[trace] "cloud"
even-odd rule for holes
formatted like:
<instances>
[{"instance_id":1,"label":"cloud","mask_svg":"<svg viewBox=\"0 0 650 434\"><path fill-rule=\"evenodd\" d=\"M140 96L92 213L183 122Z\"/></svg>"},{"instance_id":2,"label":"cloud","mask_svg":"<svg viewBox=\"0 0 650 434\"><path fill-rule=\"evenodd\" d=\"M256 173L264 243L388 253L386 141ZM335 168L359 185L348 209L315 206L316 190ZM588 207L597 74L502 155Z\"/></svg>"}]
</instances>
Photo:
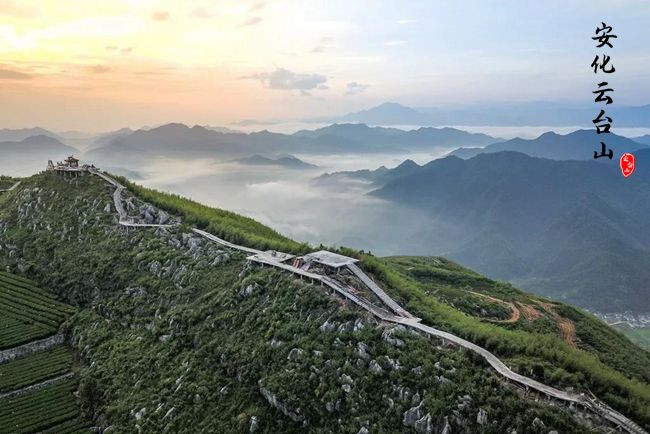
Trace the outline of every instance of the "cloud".
<instances>
[{"instance_id":1,"label":"cloud","mask_svg":"<svg viewBox=\"0 0 650 434\"><path fill-rule=\"evenodd\" d=\"M267 73L259 73L241 78L259 80L264 86L271 89L288 90L295 90L306 91L316 89L323 89L327 80L326 76L319 74L313 74L295 73L283 68L276 68L273 72Z\"/></svg>"},{"instance_id":2,"label":"cloud","mask_svg":"<svg viewBox=\"0 0 650 434\"><path fill-rule=\"evenodd\" d=\"M168 12L164 11L155 11L151 16L152 19L156 21L165 21L169 19L170 15Z\"/></svg>"},{"instance_id":3,"label":"cloud","mask_svg":"<svg viewBox=\"0 0 650 434\"><path fill-rule=\"evenodd\" d=\"M347 89L345 93L345 96L349 96L361 93L365 91L369 86L367 85L355 82L351 82L347 84Z\"/></svg>"},{"instance_id":4,"label":"cloud","mask_svg":"<svg viewBox=\"0 0 650 434\"><path fill-rule=\"evenodd\" d=\"M396 23L399 25L406 25L415 23L418 21L415 19L401 19L396 21Z\"/></svg>"},{"instance_id":5,"label":"cloud","mask_svg":"<svg viewBox=\"0 0 650 434\"><path fill-rule=\"evenodd\" d=\"M321 53L325 51L327 49L323 46L317 46L310 50L311 53Z\"/></svg>"},{"instance_id":6,"label":"cloud","mask_svg":"<svg viewBox=\"0 0 650 434\"><path fill-rule=\"evenodd\" d=\"M111 68L108 67L104 65L92 65L94 66L90 66L86 69L93 74L102 74L111 71Z\"/></svg>"},{"instance_id":7,"label":"cloud","mask_svg":"<svg viewBox=\"0 0 650 434\"><path fill-rule=\"evenodd\" d=\"M252 17L241 23L239 27L253 26L258 24L262 22L264 18L260 17L256 16L257 17Z\"/></svg>"},{"instance_id":8,"label":"cloud","mask_svg":"<svg viewBox=\"0 0 650 434\"><path fill-rule=\"evenodd\" d=\"M201 18L205 19L214 17L216 14L210 10L209 10L205 8L201 7L196 9L192 12L192 16L197 18Z\"/></svg>"},{"instance_id":9,"label":"cloud","mask_svg":"<svg viewBox=\"0 0 650 434\"><path fill-rule=\"evenodd\" d=\"M386 46L390 47L401 46L406 44L406 41L400 40L392 40L394 41L389 41L384 44Z\"/></svg>"},{"instance_id":10,"label":"cloud","mask_svg":"<svg viewBox=\"0 0 650 434\"><path fill-rule=\"evenodd\" d=\"M261 10L265 8L267 4L267 2L258 2L256 3L250 7L249 11L251 11L252 12Z\"/></svg>"},{"instance_id":11,"label":"cloud","mask_svg":"<svg viewBox=\"0 0 650 434\"><path fill-rule=\"evenodd\" d=\"M112 46L104 46L105 50L113 52L118 52L124 54L128 54L132 52L134 48L133 46L127 47L122 47L114 46L110 45Z\"/></svg>"},{"instance_id":12,"label":"cloud","mask_svg":"<svg viewBox=\"0 0 650 434\"><path fill-rule=\"evenodd\" d=\"M5 69L0 66L0 80L24 80L34 78L29 74L9 69Z\"/></svg>"},{"instance_id":13,"label":"cloud","mask_svg":"<svg viewBox=\"0 0 650 434\"><path fill-rule=\"evenodd\" d=\"M0 15L13 16L19 18L33 18L39 16L39 9L34 6L24 4L25 2L18 1L12 0L5 0L0 2Z\"/></svg>"}]
</instances>

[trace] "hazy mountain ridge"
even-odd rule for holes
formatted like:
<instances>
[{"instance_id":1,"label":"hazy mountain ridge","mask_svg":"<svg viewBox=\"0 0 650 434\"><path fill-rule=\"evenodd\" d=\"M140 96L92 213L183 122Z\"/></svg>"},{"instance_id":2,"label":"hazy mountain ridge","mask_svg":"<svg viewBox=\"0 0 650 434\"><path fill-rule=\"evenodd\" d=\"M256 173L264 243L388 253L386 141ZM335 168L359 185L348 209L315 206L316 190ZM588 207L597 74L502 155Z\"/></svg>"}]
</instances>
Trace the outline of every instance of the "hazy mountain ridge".
<instances>
[{"instance_id":1,"label":"hazy mountain ridge","mask_svg":"<svg viewBox=\"0 0 650 434\"><path fill-rule=\"evenodd\" d=\"M37 136L47 136L56 139L60 141L63 140L61 136L48 130L38 127L32 127L34 128L11 129L0 129L0 142L19 142L30 137Z\"/></svg>"},{"instance_id":2,"label":"hazy mountain ridge","mask_svg":"<svg viewBox=\"0 0 650 434\"><path fill-rule=\"evenodd\" d=\"M593 130L578 130L571 133L563 135L552 132L547 132L534 139L527 139L517 138L489 145L483 148L460 148L448 154L466 159L484 153L507 151L514 151L521 152L530 156L558 160L593 160L594 151L600 152L600 141L604 142L619 156L626 152L633 152L640 149L646 149L648 145L612 133L604 135L599 135Z\"/></svg>"},{"instance_id":3,"label":"hazy mountain ridge","mask_svg":"<svg viewBox=\"0 0 650 434\"><path fill-rule=\"evenodd\" d=\"M636 141L636 142L645 144L650 146L650 134L648 135L646 135L632 138L632 140Z\"/></svg>"},{"instance_id":4,"label":"hazy mountain ridge","mask_svg":"<svg viewBox=\"0 0 650 434\"><path fill-rule=\"evenodd\" d=\"M646 217L650 211L647 193L650 186L650 149L636 152L640 169L629 179L624 179L615 165L595 162L559 161L535 158L511 151L478 155L468 160L451 157L433 161L409 174L393 179L372 194L391 201L428 211L431 215L432 225L414 236L411 242L419 247L418 252L430 245L430 252L444 253L451 258L495 277L516 281L531 290L595 309L611 309L647 312L650 308L647 283L650 278L650 227Z\"/></svg>"},{"instance_id":5,"label":"hazy mountain ridge","mask_svg":"<svg viewBox=\"0 0 650 434\"><path fill-rule=\"evenodd\" d=\"M114 139L88 152L84 157L101 162L110 159L117 149L121 155L137 158L166 157L181 158L230 157L258 154L277 153L295 153L308 154L406 152L447 149L464 145L471 146L483 146L498 141L486 135L467 133L463 131L447 128L439 129L429 128L407 131L389 128L371 127L360 124L337 124L312 131L299 131L290 135L270 132L265 130L248 134L239 132L227 133L209 130L200 126L189 127L182 124L169 124L148 130L140 130Z\"/></svg>"},{"instance_id":6,"label":"hazy mountain ridge","mask_svg":"<svg viewBox=\"0 0 650 434\"><path fill-rule=\"evenodd\" d=\"M389 169L384 166L374 170L368 170L348 171L329 173L324 174L314 179L315 182L322 182L324 183L343 178L362 180L378 186L383 185L392 180L405 175L413 173L419 169L419 165L411 160L406 160L393 169Z\"/></svg>"},{"instance_id":7,"label":"hazy mountain ridge","mask_svg":"<svg viewBox=\"0 0 650 434\"><path fill-rule=\"evenodd\" d=\"M472 106L454 108L438 107L429 107L411 108L391 101L368 109L339 116L321 117L310 120L316 122L359 122L371 125L422 125L435 126L454 125L477 126L590 126L595 115L593 108L585 105L575 106L549 102ZM616 120L616 127L650 127L650 104L640 106L625 106L608 108L608 114Z\"/></svg>"},{"instance_id":8,"label":"hazy mountain ridge","mask_svg":"<svg viewBox=\"0 0 650 434\"><path fill-rule=\"evenodd\" d=\"M29 136L19 141L8 141L0 142L0 150L3 154L3 158L20 159L28 159L41 157L54 156L58 155L61 156L66 153L70 154L77 153L77 149L66 145L54 137L47 135L37 135L35 136Z\"/></svg>"},{"instance_id":9,"label":"hazy mountain ridge","mask_svg":"<svg viewBox=\"0 0 650 434\"><path fill-rule=\"evenodd\" d=\"M308 163L291 155L275 158L270 158L257 154L252 156L233 160L235 162L246 165L257 166L274 166L297 170L310 169L316 169L318 166Z\"/></svg>"}]
</instances>

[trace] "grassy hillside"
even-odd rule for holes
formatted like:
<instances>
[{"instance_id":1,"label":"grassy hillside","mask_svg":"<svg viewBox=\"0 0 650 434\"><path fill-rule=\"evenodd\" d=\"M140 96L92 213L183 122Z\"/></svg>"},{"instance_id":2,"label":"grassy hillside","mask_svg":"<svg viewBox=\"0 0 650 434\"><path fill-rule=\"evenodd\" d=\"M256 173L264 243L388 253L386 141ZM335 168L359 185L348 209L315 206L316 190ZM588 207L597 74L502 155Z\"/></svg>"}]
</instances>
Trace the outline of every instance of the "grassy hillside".
<instances>
[{"instance_id":1,"label":"grassy hillside","mask_svg":"<svg viewBox=\"0 0 650 434\"><path fill-rule=\"evenodd\" d=\"M421 317L427 322L456 333L504 358L520 372L559 387L577 387L582 390L590 390L624 413L635 414L647 424L650 419L649 403L650 399L650 370L650 353L641 350L626 338L596 318L572 307L525 294L508 284L491 280L441 258L426 258L400 257L384 259L365 257L364 261L385 283L391 287L411 312ZM470 291L488 294L503 300L515 302L533 314L530 321L525 319L512 324L498 324L481 319L480 315L463 313L449 304L450 294L460 291ZM575 329L575 349L563 339L559 319L569 320Z\"/></svg>"},{"instance_id":2,"label":"grassy hillside","mask_svg":"<svg viewBox=\"0 0 650 434\"><path fill-rule=\"evenodd\" d=\"M616 330L618 330L630 339L630 340L646 350L646 351L650 351L650 328L633 328L626 324L621 324L613 326Z\"/></svg>"},{"instance_id":3,"label":"grassy hillside","mask_svg":"<svg viewBox=\"0 0 650 434\"><path fill-rule=\"evenodd\" d=\"M25 179L19 189L0 198L0 267L21 272L49 285L63 301L82 307L71 319L66 330L84 365L80 372L80 393L84 411L100 427L114 426L114 432L246 432L254 425L260 432L356 432L367 426L371 432L405 432L405 413L418 416L418 420L440 431L448 424L456 432L566 432L587 432L596 429L587 418L580 426L570 409L535 402L501 379L479 359L403 329L385 326L357 309L280 272L248 266L242 253L226 251L192 234L188 225L165 229L129 230L116 225L116 216L105 209L112 199L112 188L90 175L73 180L45 174ZM525 294L509 285L492 281L441 258L377 258L352 251L342 252L362 258L362 265L423 322L455 332L494 351L519 371L560 387L584 391L589 389L639 423L649 426L648 353L636 350L628 340L580 311ZM181 216L183 223L201 226L228 240L258 247L300 252L308 249L251 220L173 196L131 186L137 197ZM518 322L506 322L513 314L508 302L522 310ZM575 337L561 333L568 321L575 326Z\"/></svg>"},{"instance_id":4,"label":"grassy hillside","mask_svg":"<svg viewBox=\"0 0 650 434\"><path fill-rule=\"evenodd\" d=\"M298 253L305 253L311 250L307 244L298 243L261 224L253 219L227 211L207 206L175 194L168 194L145 188L134 183L123 177L119 177L120 181L141 199L158 207L176 215L182 216L185 223L207 231L231 242L264 250L271 249L281 251L290 251Z\"/></svg>"},{"instance_id":5,"label":"grassy hillside","mask_svg":"<svg viewBox=\"0 0 650 434\"><path fill-rule=\"evenodd\" d=\"M18 179L16 178L11 177L7 176L0 176L0 190L4 190L9 188L13 186Z\"/></svg>"}]
</instances>

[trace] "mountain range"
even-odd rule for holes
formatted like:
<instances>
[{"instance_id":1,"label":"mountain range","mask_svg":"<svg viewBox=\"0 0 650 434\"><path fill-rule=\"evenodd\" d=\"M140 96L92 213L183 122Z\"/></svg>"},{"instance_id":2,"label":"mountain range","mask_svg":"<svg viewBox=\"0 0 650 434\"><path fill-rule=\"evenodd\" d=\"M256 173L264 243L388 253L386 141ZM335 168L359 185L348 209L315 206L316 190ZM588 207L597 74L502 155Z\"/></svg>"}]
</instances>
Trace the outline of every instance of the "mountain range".
<instances>
[{"instance_id":1,"label":"mountain range","mask_svg":"<svg viewBox=\"0 0 650 434\"><path fill-rule=\"evenodd\" d=\"M650 145L650 135L643 135L645 136L635 137L631 139L635 141L637 141L636 142L645 144Z\"/></svg>"},{"instance_id":2,"label":"mountain range","mask_svg":"<svg viewBox=\"0 0 650 434\"><path fill-rule=\"evenodd\" d=\"M488 105L453 108L430 107L412 108L391 101L368 109L337 116L314 118L307 121L326 123L354 122L365 123L369 125L418 125L435 126L454 125L477 126L592 126L592 120L597 114L593 106L584 105L580 106L543 102L488 106ZM608 108L608 115L615 119L615 127L650 127L650 105L642 106L624 106Z\"/></svg>"},{"instance_id":3,"label":"mountain range","mask_svg":"<svg viewBox=\"0 0 650 434\"><path fill-rule=\"evenodd\" d=\"M418 170L421 166L411 160L406 160L392 169L382 166L374 170L367 169L355 171L346 171L330 173L326 173L314 179L318 183L326 183L335 180L348 178L365 181L370 184L378 186L384 185L390 181L414 172Z\"/></svg>"},{"instance_id":4,"label":"mountain range","mask_svg":"<svg viewBox=\"0 0 650 434\"><path fill-rule=\"evenodd\" d=\"M601 152L601 141L606 143L618 156L624 153L631 153L638 150L648 148L647 144L614 134L598 135L594 129L589 130L578 130L568 134L562 135L552 132L547 132L534 139L526 139L518 138L489 145L483 148L460 148L451 152L450 154L462 158L470 158L478 154L505 151L518 151L531 156L559 160L588 160L593 159L594 151Z\"/></svg>"},{"instance_id":5,"label":"mountain range","mask_svg":"<svg viewBox=\"0 0 650 434\"><path fill-rule=\"evenodd\" d=\"M629 179L622 178L616 162L603 164L593 161L560 161L531 157L522 153L509 151L481 154L466 160L453 156L433 161L423 166L407 163L392 169L381 168L376 171L350 172L330 175L356 178L371 182L376 188L370 195L393 202L398 206L414 208L429 213L430 224L414 228L411 236L404 240L400 250L423 254L441 254L496 278L513 281L531 291L600 311L621 311L650 312L650 221L646 218L650 210L650 148L636 151L637 169Z\"/></svg>"},{"instance_id":6,"label":"mountain range","mask_svg":"<svg viewBox=\"0 0 650 434\"><path fill-rule=\"evenodd\" d=\"M48 130L38 127L32 127L34 128L10 129L0 129L0 142L18 142L30 137L35 136L47 136L58 140L62 140L62 137Z\"/></svg>"},{"instance_id":7,"label":"mountain range","mask_svg":"<svg viewBox=\"0 0 650 434\"><path fill-rule=\"evenodd\" d=\"M274 158L270 158L260 155L253 155L253 156L232 160L235 162L246 165L255 166L273 166L296 170L313 169L317 168L318 166L305 162L291 155Z\"/></svg>"},{"instance_id":8,"label":"mountain range","mask_svg":"<svg viewBox=\"0 0 650 434\"><path fill-rule=\"evenodd\" d=\"M2 152L3 159L8 159L5 161L28 160L39 158L43 160L61 158L77 152L77 149L63 144L57 139L48 135L35 135L16 141L6 141L0 142L0 152Z\"/></svg>"},{"instance_id":9,"label":"mountain range","mask_svg":"<svg viewBox=\"0 0 650 434\"><path fill-rule=\"evenodd\" d=\"M451 128L424 128L408 131L393 128L371 127L361 124L337 124L311 131L303 130L289 135L263 131L251 133L226 133L197 126L189 127L182 124L168 124L163 126L146 130L139 130L110 137L86 153L85 157L101 164L108 162L112 164L120 160L144 160L156 157L187 158L205 158L238 157L269 153L282 154L291 153L314 154L341 154L389 152L396 153L421 152L465 146L484 146L496 142L495 138L482 134L474 134Z\"/></svg>"}]
</instances>

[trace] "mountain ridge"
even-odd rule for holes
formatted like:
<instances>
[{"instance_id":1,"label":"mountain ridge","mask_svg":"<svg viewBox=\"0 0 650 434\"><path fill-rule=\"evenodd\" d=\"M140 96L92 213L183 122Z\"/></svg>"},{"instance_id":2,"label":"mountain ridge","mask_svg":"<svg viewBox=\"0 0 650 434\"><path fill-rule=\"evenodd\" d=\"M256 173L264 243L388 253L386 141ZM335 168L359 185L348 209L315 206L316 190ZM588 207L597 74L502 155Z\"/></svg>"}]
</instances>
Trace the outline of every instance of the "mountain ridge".
<instances>
[{"instance_id":1,"label":"mountain ridge","mask_svg":"<svg viewBox=\"0 0 650 434\"><path fill-rule=\"evenodd\" d=\"M482 153L506 151L514 151L521 152L533 157L546 158L558 160L588 160L593 158L594 151L600 152L599 145L601 141L605 141L611 149L615 151L617 155L627 152L632 152L647 148L648 145L612 133L605 136L599 135L593 130L579 130L563 135L552 132L546 132L533 139L527 139L517 138L502 142L489 145L483 148L460 148L448 154L464 158L470 158Z\"/></svg>"},{"instance_id":2,"label":"mountain ridge","mask_svg":"<svg viewBox=\"0 0 650 434\"><path fill-rule=\"evenodd\" d=\"M89 151L84 156L101 164L115 164L115 150L125 157L141 159L162 156L175 158L192 157L242 157L247 155L272 153L279 154L379 153L414 152L422 152L427 150L448 149L466 144L486 145L497 140L482 134L473 134L449 128L440 129L426 128L410 131L405 131L391 128L371 127L360 124L337 124L311 131L302 130L290 135L270 132L266 130L250 133L212 131L197 125L190 127L184 124L174 123L146 130L141 130L119 137ZM179 148L178 143L183 143L183 147Z\"/></svg>"},{"instance_id":3,"label":"mountain ridge","mask_svg":"<svg viewBox=\"0 0 650 434\"><path fill-rule=\"evenodd\" d=\"M511 150L495 153L481 154L466 161L454 156L433 161L408 174L392 179L370 194L390 201L422 209L430 213L432 220L439 223L423 233L415 232L413 242L426 252L426 244L438 246L436 251L495 277L512 280L530 290L598 310L611 309L645 312L650 311L642 282L649 278L642 270L650 267L647 254L650 250L650 244L644 216L650 210L643 199L644 191L650 184L650 178L648 170L639 170L632 179L625 180L614 165L585 161L560 161L535 158ZM574 274L582 270L581 280L562 270L560 255L573 259ZM506 244L516 247L516 254L505 257L497 255L499 239L508 240ZM598 240L618 247L612 251L613 271L604 259L598 259L597 254L609 251ZM592 222L581 218L576 228L576 206L586 206L593 217ZM650 159L650 149L636 152L639 167L643 167ZM626 288L616 281L621 278L629 282ZM573 246L562 244L569 239L573 240ZM565 288L578 288L570 293Z\"/></svg>"},{"instance_id":4,"label":"mountain ridge","mask_svg":"<svg viewBox=\"0 0 650 434\"><path fill-rule=\"evenodd\" d=\"M328 123L337 122L359 122L375 125L417 125L440 126L449 125L484 126L591 126L594 115L592 107L585 105L575 105L547 102L536 102L502 105L491 105L487 104L454 108L440 107L426 107L412 108L393 102L388 102L366 109L337 116L322 117L306 120L310 122ZM650 105L641 105L637 106L621 106L608 109L608 113L615 119L617 127L650 127Z\"/></svg>"}]
</instances>

